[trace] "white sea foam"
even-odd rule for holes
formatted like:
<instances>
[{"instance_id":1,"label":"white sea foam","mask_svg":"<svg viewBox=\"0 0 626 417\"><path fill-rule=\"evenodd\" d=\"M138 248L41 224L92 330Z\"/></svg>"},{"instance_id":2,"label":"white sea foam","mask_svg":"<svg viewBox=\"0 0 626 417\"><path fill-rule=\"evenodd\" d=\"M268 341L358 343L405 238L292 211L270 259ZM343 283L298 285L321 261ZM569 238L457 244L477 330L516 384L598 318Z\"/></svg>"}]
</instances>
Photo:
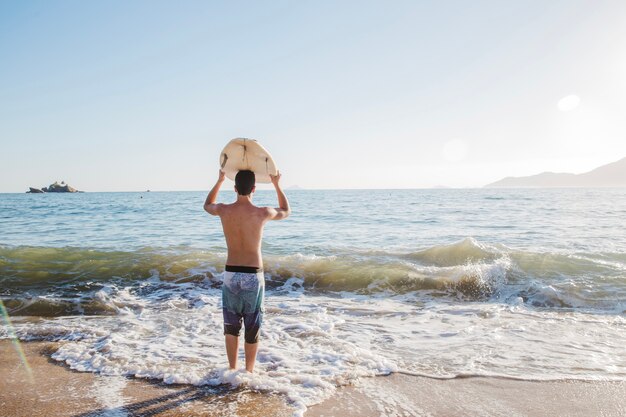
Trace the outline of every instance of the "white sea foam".
<instances>
[{"instance_id":1,"label":"white sea foam","mask_svg":"<svg viewBox=\"0 0 626 417\"><path fill-rule=\"evenodd\" d=\"M79 371L94 371L107 375L160 379L167 383L244 385L250 388L282 393L301 415L311 405L328 398L340 386L356 382L362 377L398 372L448 378L463 375L495 375L527 379L625 379L626 375L623 348L626 344L626 320L624 316L533 310L516 298L509 303L477 302L472 303L426 297L418 292L400 295L391 293L359 294L349 292L310 295L302 285L302 279L292 278L276 289L267 292L265 320L255 375L228 370L223 344L220 292L209 285L153 283L157 289L142 295L128 287L105 293L108 301L119 306L120 314L113 316L79 316L34 320L16 318L14 324L20 338L56 338L64 341L53 357ZM492 279L504 265L477 266L477 274Z\"/></svg>"},{"instance_id":2,"label":"white sea foam","mask_svg":"<svg viewBox=\"0 0 626 417\"><path fill-rule=\"evenodd\" d=\"M98 378L94 381L92 392L96 395L96 399L104 409L99 415L103 417L127 417L128 414L123 407L128 401L123 394L123 390L126 385L126 379L123 377L117 376L119 377L103 378Z\"/></svg>"}]
</instances>

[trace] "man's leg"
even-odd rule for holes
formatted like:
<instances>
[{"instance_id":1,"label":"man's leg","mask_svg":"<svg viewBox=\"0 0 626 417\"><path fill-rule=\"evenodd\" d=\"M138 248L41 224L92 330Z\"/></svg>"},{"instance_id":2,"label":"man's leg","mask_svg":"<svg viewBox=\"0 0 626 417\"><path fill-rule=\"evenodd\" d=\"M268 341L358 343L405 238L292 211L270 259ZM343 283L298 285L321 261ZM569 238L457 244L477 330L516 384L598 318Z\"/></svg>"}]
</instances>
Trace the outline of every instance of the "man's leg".
<instances>
[{"instance_id":1,"label":"man's leg","mask_svg":"<svg viewBox=\"0 0 626 417\"><path fill-rule=\"evenodd\" d=\"M255 306L254 312L243 313L243 321L245 328L245 341L244 345L245 357L245 366L247 371L252 373L255 366L258 349L258 343L263 316L264 286L264 277L262 272L258 272L248 280L255 283L254 288L250 293L251 297L248 301L248 306Z\"/></svg>"},{"instance_id":2,"label":"man's leg","mask_svg":"<svg viewBox=\"0 0 626 417\"><path fill-rule=\"evenodd\" d=\"M230 369L237 369L238 343L239 335L242 322L242 316L238 314L231 312L226 308L223 308L224 328L225 341L227 357L228 358Z\"/></svg>"},{"instance_id":3,"label":"man's leg","mask_svg":"<svg viewBox=\"0 0 626 417\"><path fill-rule=\"evenodd\" d=\"M255 366L258 349L258 342L260 334L260 329L262 321L262 316L263 314L260 309L250 314L244 314L245 338L244 351L245 349L246 370L252 373Z\"/></svg>"},{"instance_id":4,"label":"man's leg","mask_svg":"<svg viewBox=\"0 0 626 417\"><path fill-rule=\"evenodd\" d=\"M247 343L247 341L244 345L245 353L245 362L246 370L251 373L253 372L256 360L257 353L258 349L258 343Z\"/></svg>"},{"instance_id":5,"label":"man's leg","mask_svg":"<svg viewBox=\"0 0 626 417\"><path fill-rule=\"evenodd\" d=\"M237 367L238 342L238 337L233 335L227 334L226 333L225 338L226 350L229 363L230 369L236 369ZM247 358L247 343L246 345L246 360ZM247 359L246 364L247 366Z\"/></svg>"}]
</instances>

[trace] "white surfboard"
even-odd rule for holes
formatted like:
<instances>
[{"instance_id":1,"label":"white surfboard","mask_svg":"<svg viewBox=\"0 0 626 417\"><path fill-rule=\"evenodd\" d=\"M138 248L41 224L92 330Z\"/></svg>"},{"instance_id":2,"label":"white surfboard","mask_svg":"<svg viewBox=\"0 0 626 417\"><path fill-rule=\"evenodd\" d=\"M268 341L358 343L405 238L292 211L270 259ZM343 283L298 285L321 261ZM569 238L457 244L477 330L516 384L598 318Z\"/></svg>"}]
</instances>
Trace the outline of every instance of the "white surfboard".
<instances>
[{"instance_id":1,"label":"white surfboard","mask_svg":"<svg viewBox=\"0 0 626 417\"><path fill-rule=\"evenodd\" d=\"M270 175L277 175L277 169L276 165L268 151L254 139L240 138L234 138L223 149L220 156L220 167L225 173L226 177L234 181L237 172L241 170L252 170L255 174L256 182L261 183L271 183Z\"/></svg>"}]
</instances>

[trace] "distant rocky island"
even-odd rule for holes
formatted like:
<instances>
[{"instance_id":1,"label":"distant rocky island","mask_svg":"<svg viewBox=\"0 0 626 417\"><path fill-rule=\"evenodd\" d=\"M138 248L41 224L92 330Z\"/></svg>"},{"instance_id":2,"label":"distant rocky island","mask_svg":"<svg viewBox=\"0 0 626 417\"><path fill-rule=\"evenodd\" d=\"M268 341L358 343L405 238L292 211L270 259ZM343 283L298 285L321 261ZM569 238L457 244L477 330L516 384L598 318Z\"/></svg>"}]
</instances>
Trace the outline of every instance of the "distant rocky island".
<instances>
[{"instance_id":1,"label":"distant rocky island","mask_svg":"<svg viewBox=\"0 0 626 417\"><path fill-rule=\"evenodd\" d=\"M626 157L618 161L604 165L585 173L580 174L564 173L544 172L536 175L521 177L507 177L498 181L488 184L484 187L492 188L499 187L508 187L512 188L519 187L626 187Z\"/></svg>"},{"instance_id":2,"label":"distant rocky island","mask_svg":"<svg viewBox=\"0 0 626 417\"><path fill-rule=\"evenodd\" d=\"M82 192L71 186L63 181L62 180L60 184L56 181L47 187L37 188L33 187L29 187L29 191L26 193L71 193Z\"/></svg>"}]
</instances>

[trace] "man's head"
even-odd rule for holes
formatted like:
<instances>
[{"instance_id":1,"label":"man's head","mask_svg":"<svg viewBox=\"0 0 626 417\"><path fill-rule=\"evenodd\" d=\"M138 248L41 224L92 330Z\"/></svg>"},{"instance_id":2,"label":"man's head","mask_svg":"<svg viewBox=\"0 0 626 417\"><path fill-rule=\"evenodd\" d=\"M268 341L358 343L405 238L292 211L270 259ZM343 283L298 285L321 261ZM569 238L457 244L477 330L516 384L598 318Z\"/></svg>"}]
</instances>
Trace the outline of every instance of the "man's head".
<instances>
[{"instance_id":1,"label":"man's head","mask_svg":"<svg viewBox=\"0 0 626 417\"><path fill-rule=\"evenodd\" d=\"M255 175L253 171L247 170L241 170L236 174L235 179L235 187L238 194L244 196L250 195L255 189Z\"/></svg>"}]
</instances>

